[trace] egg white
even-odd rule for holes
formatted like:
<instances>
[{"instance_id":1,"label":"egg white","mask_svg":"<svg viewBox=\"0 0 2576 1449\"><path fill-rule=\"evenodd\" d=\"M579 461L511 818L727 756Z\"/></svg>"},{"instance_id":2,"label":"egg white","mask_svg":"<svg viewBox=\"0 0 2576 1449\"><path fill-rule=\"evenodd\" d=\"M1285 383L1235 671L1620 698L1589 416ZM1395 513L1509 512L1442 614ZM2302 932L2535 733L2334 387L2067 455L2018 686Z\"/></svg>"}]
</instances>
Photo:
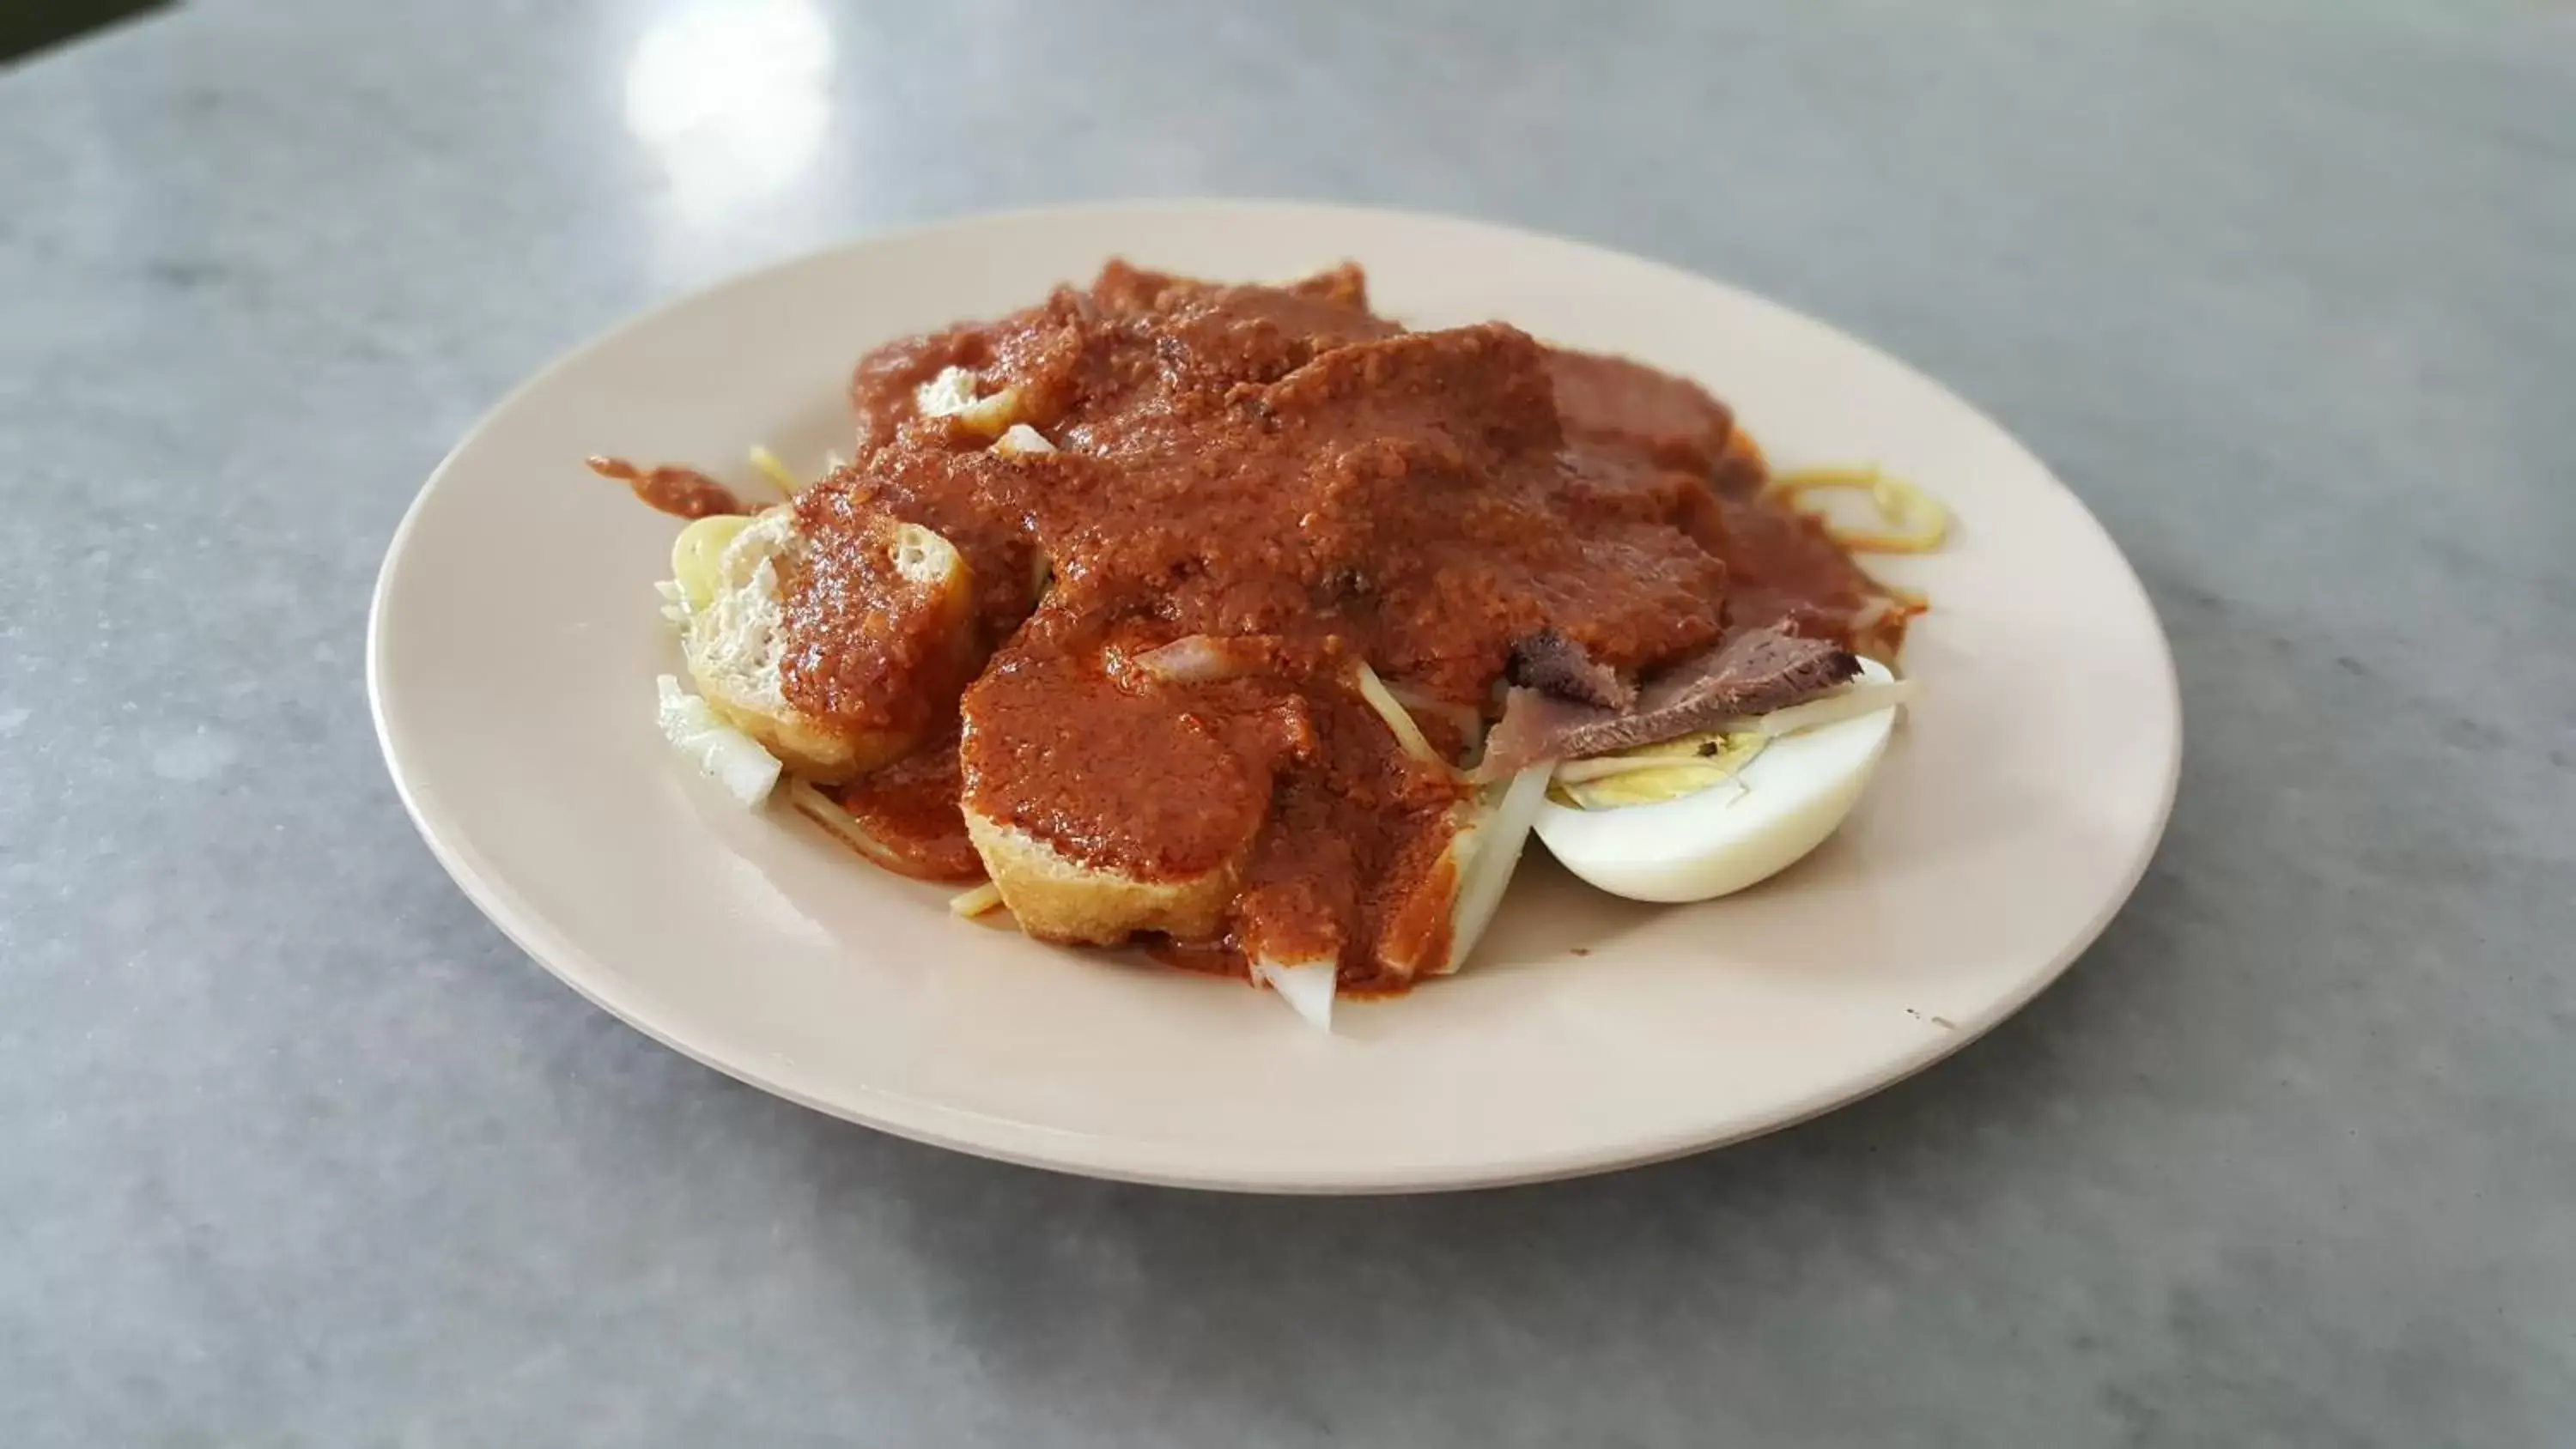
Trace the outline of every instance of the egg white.
<instances>
[{"instance_id":1,"label":"egg white","mask_svg":"<svg viewBox=\"0 0 2576 1449\"><path fill-rule=\"evenodd\" d=\"M1775 739L1734 777L1736 781L1665 802L1589 812L1548 802L1540 812L1535 831L1553 855L1577 876L1610 893L1641 901L1676 904L1710 899L1749 887L1798 861L1829 837L1857 803L1886 748L1897 714L1890 708ZM1881 682L1893 677L1882 666L1863 660L1863 678Z\"/></svg>"}]
</instances>

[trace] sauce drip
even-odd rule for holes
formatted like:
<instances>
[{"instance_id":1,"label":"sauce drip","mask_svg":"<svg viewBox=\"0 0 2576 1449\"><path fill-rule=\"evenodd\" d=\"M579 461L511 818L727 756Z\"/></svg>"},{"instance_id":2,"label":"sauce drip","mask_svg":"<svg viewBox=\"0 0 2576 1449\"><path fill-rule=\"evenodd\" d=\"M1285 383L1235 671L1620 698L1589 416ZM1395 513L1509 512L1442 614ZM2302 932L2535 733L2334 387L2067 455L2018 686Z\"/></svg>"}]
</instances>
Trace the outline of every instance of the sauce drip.
<instances>
[{"instance_id":1,"label":"sauce drip","mask_svg":"<svg viewBox=\"0 0 2576 1449\"><path fill-rule=\"evenodd\" d=\"M694 469L669 464L643 468L621 458L593 456L585 460L589 469L598 475L625 483L637 499L658 511L689 520L715 515L746 514L753 511L723 484Z\"/></svg>"},{"instance_id":2,"label":"sauce drip","mask_svg":"<svg viewBox=\"0 0 2576 1449\"><path fill-rule=\"evenodd\" d=\"M907 873L935 882L968 883L983 879L985 871L967 835L960 803L962 789L956 739L953 735L855 780L825 791L830 798L906 863Z\"/></svg>"}]
</instances>

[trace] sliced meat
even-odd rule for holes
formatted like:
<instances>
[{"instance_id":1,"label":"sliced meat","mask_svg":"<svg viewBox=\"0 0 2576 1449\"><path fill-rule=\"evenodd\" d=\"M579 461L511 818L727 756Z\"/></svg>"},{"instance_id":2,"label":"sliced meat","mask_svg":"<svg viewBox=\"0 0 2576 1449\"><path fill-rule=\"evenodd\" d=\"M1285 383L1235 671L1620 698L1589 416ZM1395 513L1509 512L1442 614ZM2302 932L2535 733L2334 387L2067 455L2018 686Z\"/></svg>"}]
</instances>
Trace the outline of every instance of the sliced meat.
<instances>
[{"instance_id":1,"label":"sliced meat","mask_svg":"<svg viewBox=\"0 0 2576 1449\"><path fill-rule=\"evenodd\" d=\"M1707 722L1782 709L1831 690L1859 675L1858 661L1851 652L1829 641L1799 636L1778 629L1760 628L1737 632L1720 645L1659 674L1641 693L1636 713L1640 716L1682 709L1702 710ZM1694 724L1671 733L1687 733L1705 726ZM1717 713L1705 713L1703 706L1723 706Z\"/></svg>"},{"instance_id":2,"label":"sliced meat","mask_svg":"<svg viewBox=\"0 0 2576 1449\"><path fill-rule=\"evenodd\" d=\"M1593 659L1580 643L1548 628L1525 637L1512 646L1506 676L1512 684L1564 699L1615 710L1623 710L1636 702L1638 689L1610 666Z\"/></svg>"},{"instance_id":3,"label":"sliced meat","mask_svg":"<svg viewBox=\"0 0 2576 1449\"><path fill-rule=\"evenodd\" d=\"M1710 729L1727 720L1786 707L1835 688L1859 674L1857 657L1830 642L1799 637L1772 628L1738 633L1719 646L1669 669L1645 685L1632 709L1620 711L1558 698L1534 688L1515 688L1507 698L1504 714L1489 735L1478 778L1496 780L1543 761L1588 756L1654 743Z\"/></svg>"}]
</instances>

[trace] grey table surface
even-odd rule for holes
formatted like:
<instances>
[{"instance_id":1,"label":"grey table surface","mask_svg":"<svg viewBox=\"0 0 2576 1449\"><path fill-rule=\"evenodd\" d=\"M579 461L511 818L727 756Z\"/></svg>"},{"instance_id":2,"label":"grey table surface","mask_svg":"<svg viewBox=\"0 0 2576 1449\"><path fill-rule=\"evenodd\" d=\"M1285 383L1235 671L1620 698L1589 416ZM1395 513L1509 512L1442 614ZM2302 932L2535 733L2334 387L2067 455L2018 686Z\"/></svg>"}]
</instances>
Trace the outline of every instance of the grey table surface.
<instances>
[{"instance_id":1,"label":"grey table surface","mask_svg":"<svg viewBox=\"0 0 2576 1449\"><path fill-rule=\"evenodd\" d=\"M385 5L200 1L0 71L0 1198L0 1440L10 1444L1199 1444L2544 1445L2576 1437L2576 585L2576 12L2559 3L1649 4L837 6L794 0ZM1833 1117L1724 1153L1599 1179L1477 1195L1378 1201L1241 1200L1075 1181L902 1144L740 1088L605 1018L525 960L460 898L413 835L377 761L360 676L364 605L390 529L441 452L517 378L626 313L732 271L890 224L1047 200L1194 193L1308 194L1491 216L1639 250L1748 285L1877 339L1988 407L2060 469L2135 560L2171 632L2186 697L2187 765L2172 831L2132 904L2064 984L1961 1058Z\"/></svg>"}]
</instances>

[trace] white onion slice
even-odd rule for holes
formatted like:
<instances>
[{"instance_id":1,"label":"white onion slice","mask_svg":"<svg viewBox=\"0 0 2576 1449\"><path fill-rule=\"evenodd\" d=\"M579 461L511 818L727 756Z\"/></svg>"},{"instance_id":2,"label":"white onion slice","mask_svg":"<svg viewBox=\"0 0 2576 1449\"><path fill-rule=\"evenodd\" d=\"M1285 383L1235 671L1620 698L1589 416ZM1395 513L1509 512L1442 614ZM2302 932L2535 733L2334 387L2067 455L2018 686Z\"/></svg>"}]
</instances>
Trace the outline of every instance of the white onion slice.
<instances>
[{"instance_id":1,"label":"white onion slice","mask_svg":"<svg viewBox=\"0 0 2576 1449\"><path fill-rule=\"evenodd\" d=\"M1904 679L1864 680L1855 681L1835 693L1739 722L1716 727L1715 733L1753 732L1775 737L1801 730L1837 723L1910 702L1919 691L1918 681Z\"/></svg>"},{"instance_id":2,"label":"white onion slice","mask_svg":"<svg viewBox=\"0 0 2576 1449\"><path fill-rule=\"evenodd\" d=\"M1331 960L1296 962L1254 960L1250 968L1255 978L1268 986L1306 1022L1319 1030L1330 1031L1332 1009L1337 990L1337 963Z\"/></svg>"},{"instance_id":3,"label":"white onion slice","mask_svg":"<svg viewBox=\"0 0 2576 1449\"><path fill-rule=\"evenodd\" d=\"M1445 765L1411 717L1371 667L1363 660L1357 667L1356 686L1364 701L1384 720L1404 751L1415 758L1437 765Z\"/></svg>"},{"instance_id":4,"label":"white onion slice","mask_svg":"<svg viewBox=\"0 0 2576 1449\"><path fill-rule=\"evenodd\" d=\"M1133 663L1145 674L1160 681L1172 683L1196 683L1217 681L1229 676L1234 669L1221 642L1203 633L1184 637L1137 655Z\"/></svg>"},{"instance_id":5,"label":"white onion slice","mask_svg":"<svg viewBox=\"0 0 2576 1449\"><path fill-rule=\"evenodd\" d=\"M1485 727L1483 717L1474 706L1450 703L1398 684L1386 684L1388 695L1416 721L1425 715L1446 720L1466 743L1465 754L1470 760L1480 751Z\"/></svg>"},{"instance_id":6,"label":"white onion slice","mask_svg":"<svg viewBox=\"0 0 2576 1449\"><path fill-rule=\"evenodd\" d=\"M1473 837L1462 843L1464 861L1453 919L1450 953L1440 974L1453 974L1467 961L1498 908L1544 802L1554 761L1531 766L1514 775L1496 804L1473 829Z\"/></svg>"},{"instance_id":7,"label":"white onion slice","mask_svg":"<svg viewBox=\"0 0 2576 1449\"><path fill-rule=\"evenodd\" d=\"M671 745L746 807L757 807L766 800L780 777L781 763L749 736L723 723L703 699L681 690L674 675L657 675L659 726Z\"/></svg>"},{"instance_id":8,"label":"white onion slice","mask_svg":"<svg viewBox=\"0 0 2576 1449\"><path fill-rule=\"evenodd\" d=\"M1133 664L1146 675L1161 682L1184 684L1219 682L1257 671L1264 663L1264 639L1240 638L1193 634L1136 655Z\"/></svg>"},{"instance_id":9,"label":"white onion slice","mask_svg":"<svg viewBox=\"0 0 2576 1449\"><path fill-rule=\"evenodd\" d=\"M1002 906L1003 898L997 885L989 881L952 897L949 903L951 913L961 918L972 919L988 913Z\"/></svg>"}]
</instances>

